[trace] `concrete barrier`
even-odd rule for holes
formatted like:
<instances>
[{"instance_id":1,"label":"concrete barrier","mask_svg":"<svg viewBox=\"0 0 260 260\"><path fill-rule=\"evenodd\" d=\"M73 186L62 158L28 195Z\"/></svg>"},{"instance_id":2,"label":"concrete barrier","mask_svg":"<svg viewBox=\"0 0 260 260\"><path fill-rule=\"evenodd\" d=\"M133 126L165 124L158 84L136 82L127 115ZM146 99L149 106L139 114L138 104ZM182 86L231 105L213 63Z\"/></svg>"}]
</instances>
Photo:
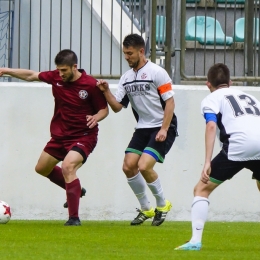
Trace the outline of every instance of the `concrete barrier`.
<instances>
[{"instance_id":1,"label":"concrete barrier","mask_svg":"<svg viewBox=\"0 0 260 260\"><path fill-rule=\"evenodd\" d=\"M51 87L43 83L0 83L0 117L1 123L0 148L0 199L9 203L12 209L12 219L67 219L67 210L62 206L66 198L65 191L53 184L47 179L35 173L34 168L43 148L50 137L49 130L49 124L53 113L54 105ZM109 117L100 123L100 131L98 145L78 173L82 186L87 189L87 194L80 202L80 215L82 220L131 220L136 216L135 208L139 206L138 202L128 185L121 169L125 149L132 135L136 123L130 107L116 114L111 109ZM156 165L164 190L166 198L172 202L173 207L167 218L171 220L185 221L190 219L190 208L193 197L193 188L199 179L204 160L204 134L205 122L200 113L200 102L209 92L205 86L174 86L175 92L176 111L179 125L179 136L167 156L164 163ZM209 221L260 221L260 200L255 181L251 180L251 173L247 170L243 170L231 180L221 185L210 197ZM260 99L260 89L251 87L238 87L254 95ZM148 189L148 194L152 204L155 205L155 200ZM220 150L218 140L215 147L215 154ZM111 85L112 90L115 91L117 85Z\"/></svg>"}]
</instances>

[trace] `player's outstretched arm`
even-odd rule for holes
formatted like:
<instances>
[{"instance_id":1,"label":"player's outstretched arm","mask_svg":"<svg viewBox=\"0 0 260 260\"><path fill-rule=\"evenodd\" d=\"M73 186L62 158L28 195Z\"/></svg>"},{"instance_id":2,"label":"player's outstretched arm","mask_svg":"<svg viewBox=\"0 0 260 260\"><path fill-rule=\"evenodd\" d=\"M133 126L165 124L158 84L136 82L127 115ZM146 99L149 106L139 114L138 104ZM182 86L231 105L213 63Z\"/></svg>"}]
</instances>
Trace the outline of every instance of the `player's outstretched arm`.
<instances>
[{"instance_id":1,"label":"player's outstretched arm","mask_svg":"<svg viewBox=\"0 0 260 260\"><path fill-rule=\"evenodd\" d=\"M0 68L0 75L1 77L5 75L9 75L9 76L17 78L22 80L29 81L40 81L38 77L39 73L39 72L34 71L25 69L21 69L5 68Z\"/></svg>"},{"instance_id":2,"label":"player's outstretched arm","mask_svg":"<svg viewBox=\"0 0 260 260\"><path fill-rule=\"evenodd\" d=\"M114 112L118 112L122 109L123 105L117 101L115 97L111 92L109 88L109 86L107 82L103 80L98 80L96 85L103 93L109 105L112 109Z\"/></svg>"},{"instance_id":3,"label":"player's outstretched arm","mask_svg":"<svg viewBox=\"0 0 260 260\"><path fill-rule=\"evenodd\" d=\"M89 128L93 128L96 124L97 126L97 123L107 117L109 113L108 107L105 108L100 110L99 110L97 114L93 115L87 115L86 117L87 123L87 125Z\"/></svg>"}]
</instances>

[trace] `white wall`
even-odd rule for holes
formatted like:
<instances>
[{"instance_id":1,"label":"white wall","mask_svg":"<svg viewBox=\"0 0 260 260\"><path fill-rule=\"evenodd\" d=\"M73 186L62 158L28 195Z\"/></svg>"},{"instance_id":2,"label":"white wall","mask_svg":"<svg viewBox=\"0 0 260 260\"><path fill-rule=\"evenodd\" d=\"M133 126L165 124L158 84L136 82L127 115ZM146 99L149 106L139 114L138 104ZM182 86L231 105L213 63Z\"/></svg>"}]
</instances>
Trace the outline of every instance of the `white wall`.
<instances>
[{"instance_id":1,"label":"white wall","mask_svg":"<svg viewBox=\"0 0 260 260\"><path fill-rule=\"evenodd\" d=\"M43 83L0 83L0 116L1 124L0 147L0 199L9 203L12 209L13 219L67 219L67 210L62 207L65 200L65 191L52 183L47 179L35 173L34 168L38 158L49 137L49 124L53 111L53 99L50 86ZM80 210L81 220L97 219L102 220L132 220L136 215L135 208L140 206L127 183L121 168L125 149L132 135L135 123L130 107L115 115L111 110L109 117L100 123L99 144L78 173L81 183L87 190L87 196L81 199ZM193 197L193 188L199 179L204 160L204 120L200 113L200 101L208 94L208 90L203 86L175 86L176 113L179 121L179 136L166 157L164 164L157 164L156 169L159 173L166 197L172 202L173 208L167 216L168 220L190 220L190 207ZM258 191L249 171L243 170L231 180L221 185L210 197L210 205L209 220L246 221L260 221L260 201ZM260 99L260 88L248 88L246 90ZM155 201L148 189L148 194L154 206ZM219 146L216 142L215 154L219 151ZM117 86L113 86L113 92Z\"/></svg>"}]
</instances>

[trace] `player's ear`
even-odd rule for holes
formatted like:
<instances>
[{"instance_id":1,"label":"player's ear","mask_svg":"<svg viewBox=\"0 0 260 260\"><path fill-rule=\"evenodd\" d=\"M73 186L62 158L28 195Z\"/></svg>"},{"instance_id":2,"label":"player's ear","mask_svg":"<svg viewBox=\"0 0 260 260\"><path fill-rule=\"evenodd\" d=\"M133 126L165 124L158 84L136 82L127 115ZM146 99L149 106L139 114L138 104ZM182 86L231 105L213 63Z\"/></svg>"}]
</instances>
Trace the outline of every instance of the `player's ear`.
<instances>
[{"instance_id":1,"label":"player's ear","mask_svg":"<svg viewBox=\"0 0 260 260\"><path fill-rule=\"evenodd\" d=\"M207 80L206 84L209 89L211 89L211 83L208 81Z\"/></svg>"},{"instance_id":2,"label":"player's ear","mask_svg":"<svg viewBox=\"0 0 260 260\"><path fill-rule=\"evenodd\" d=\"M230 79L229 84L230 87L233 83Z\"/></svg>"},{"instance_id":3,"label":"player's ear","mask_svg":"<svg viewBox=\"0 0 260 260\"><path fill-rule=\"evenodd\" d=\"M211 83L208 81L207 80L206 84L210 91L211 92L213 92L215 90Z\"/></svg>"},{"instance_id":4,"label":"player's ear","mask_svg":"<svg viewBox=\"0 0 260 260\"><path fill-rule=\"evenodd\" d=\"M144 55L145 53L145 49L144 48L140 48L139 51L141 55Z\"/></svg>"},{"instance_id":5,"label":"player's ear","mask_svg":"<svg viewBox=\"0 0 260 260\"><path fill-rule=\"evenodd\" d=\"M72 68L74 69L72 70L77 70L77 64L74 64Z\"/></svg>"}]
</instances>

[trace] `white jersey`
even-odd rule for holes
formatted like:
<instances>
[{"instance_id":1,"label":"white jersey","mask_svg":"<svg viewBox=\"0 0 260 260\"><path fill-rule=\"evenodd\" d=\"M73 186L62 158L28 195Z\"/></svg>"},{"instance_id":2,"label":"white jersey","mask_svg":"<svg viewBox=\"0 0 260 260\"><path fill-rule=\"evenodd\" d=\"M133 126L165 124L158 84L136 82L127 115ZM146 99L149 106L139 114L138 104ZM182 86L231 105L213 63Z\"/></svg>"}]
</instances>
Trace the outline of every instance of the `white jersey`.
<instances>
[{"instance_id":1,"label":"white jersey","mask_svg":"<svg viewBox=\"0 0 260 260\"><path fill-rule=\"evenodd\" d=\"M201 103L201 111L203 115L206 113L213 113L217 115L217 123L219 130L219 138L223 145L222 149L227 155L229 160L237 161L260 160L260 102L253 96L236 89L230 88L221 88L208 95Z\"/></svg>"},{"instance_id":2,"label":"white jersey","mask_svg":"<svg viewBox=\"0 0 260 260\"><path fill-rule=\"evenodd\" d=\"M173 97L174 93L172 89L172 83L171 79L168 74L164 69L157 65L149 61L145 65L137 71L135 71L132 69L128 70L125 74L123 74L119 82L118 89L115 95L116 100L120 103L125 107L127 107L129 102L130 101L137 123L136 128L147 128L160 127L162 124L164 115L165 101L170 98ZM172 122L172 124L176 126L175 120L177 119L174 115Z\"/></svg>"}]
</instances>

